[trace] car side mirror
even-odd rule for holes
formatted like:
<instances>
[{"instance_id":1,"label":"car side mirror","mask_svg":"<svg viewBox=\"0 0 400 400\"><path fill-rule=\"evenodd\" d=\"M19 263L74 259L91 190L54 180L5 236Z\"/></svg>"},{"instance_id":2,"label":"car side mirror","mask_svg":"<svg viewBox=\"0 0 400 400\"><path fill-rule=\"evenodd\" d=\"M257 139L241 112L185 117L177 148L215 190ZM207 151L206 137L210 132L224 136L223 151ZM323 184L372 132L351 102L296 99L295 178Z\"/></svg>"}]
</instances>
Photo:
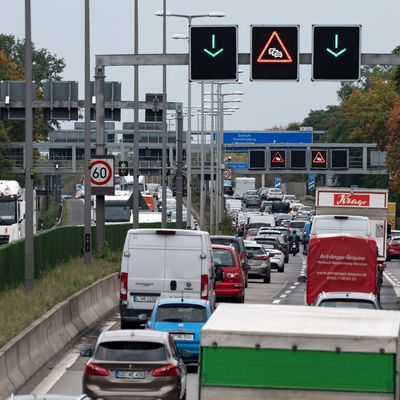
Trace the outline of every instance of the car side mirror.
<instances>
[{"instance_id":1,"label":"car side mirror","mask_svg":"<svg viewBox=\"0 0 400 400\"><path fill-rule=\"evenodd\" d=\"M222 267L218 266L216 267L215 268L215 280L216 282L220 282L223 281L223 271Z\"/></svg>"},{"instance_id":2,"label":"car side mirror","mask_svg":"<svg viewBox=\"0 0 400 400\"><path fill-rule=\"evenodd\" d=\"M305 283L307 281L307 277L304 275L300 275L297 280L297 281L301 283Z\"/></svg>"},{"instance_id":3,"label":"car side mirror","mask_svg":"<svg viewBox=\"0 0 400 400\"><path fill-rule=\"evenodd\" d=\"M85 357L91 357L93 354L93 349L91 348L85 348L80 351L80 356Z\"/></svg>"},{"instance_id":4,"label":"car side mirror","mask_svg":"<svg viewBox=\"0 0 400 400\"><path fill-rule=\"evenodd\" d=\"M248 252L247 254L247 258L250 259L251 259L255 256L254 255L252 252Z\"/></svg>"}]
</instances>

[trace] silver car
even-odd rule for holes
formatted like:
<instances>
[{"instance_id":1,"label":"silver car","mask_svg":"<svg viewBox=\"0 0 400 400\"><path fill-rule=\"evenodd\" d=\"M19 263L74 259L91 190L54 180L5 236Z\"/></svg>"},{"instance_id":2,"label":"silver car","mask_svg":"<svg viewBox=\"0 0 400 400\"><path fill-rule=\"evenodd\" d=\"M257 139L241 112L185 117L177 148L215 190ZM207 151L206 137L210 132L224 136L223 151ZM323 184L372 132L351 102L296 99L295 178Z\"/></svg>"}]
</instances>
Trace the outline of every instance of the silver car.
<instances>
[{"instance_id":1,"label":"silver car","mask_svg":"<svg viewBox=\"0 0 400 400\"><path fill-rule=\"evenodd\" d=\"M261 245L253 241L248 241L244 241L248 260L249 269L248 274L248 278L260 278L264 280L264 283L270 283L271 279L271 264L270 259L268 254Z\"/></svg>"},{"instance_id":2,"label":"silver car","mask_svg":"<svg viewBox=\"0 0 400 400\"><path fill-rule=\"evenodd\" d=\"M83 392L93 399L113 400L118 399L174 400L184 399L186 395L187 372L186 367L179 355L173 339L169 333L149 330L116 330L103 332L99 337L94 350L88 349L81 350L81 355L91 357L86 364L83 376Z\"/></svg>"}]
</instances>

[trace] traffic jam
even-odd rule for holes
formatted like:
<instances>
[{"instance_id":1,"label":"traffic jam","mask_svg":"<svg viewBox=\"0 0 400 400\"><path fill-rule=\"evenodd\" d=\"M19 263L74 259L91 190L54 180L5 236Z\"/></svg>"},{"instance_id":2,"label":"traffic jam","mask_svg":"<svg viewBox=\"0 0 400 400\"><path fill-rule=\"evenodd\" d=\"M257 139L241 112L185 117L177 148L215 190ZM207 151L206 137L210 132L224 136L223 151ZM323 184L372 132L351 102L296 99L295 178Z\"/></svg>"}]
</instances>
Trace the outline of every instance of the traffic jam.
<instances>
[{"instance_id":1,"label":"traffic jam","mask_svg":"<svg viewBox=\"0 0 400 400\"><path fill-rule=\"evenodd\" d=\"M329 335L331 341L348 352L352 345L348 345L362 327L368 330L365 343L378 335L373 326L375 320L388 325L386 312L398 324L399 319L394 311L382 311L381 294L386 259L394 258L397 241L394 230L388 236L387 217L388 190L333 188L317 188L315 206L303 205L295 196L274 188L246 188L253 185L255 178L238 178L233 195L225 198L226 212L232 222L232 235L214 235L195 229L130 229L126 236L119 275L120 283L118 322L102 333L92 345L81 349L80 357L85 362L81 392L93 399L130 398L173 399L197 398L218 400L229 393L230 398L239 399L245 387L255 389L254 399L266 393L272 396L279 392L292 399L298 389L321 394L320 385L327 384L330 392L346 397L350 392L347 382L333 382L317 373L313 380L304 375L304 385L275 372L275 377L261 381L245 379L245 369L250 365L256 372L273 368L263 359L258 363L253 349L261 348L272 361L277 355L266 353L287 346L283 342L298 337L305 350L323 350L326 354L327 369L331 369L330 350L324 343ZM272 294L268 306L254 296L254 291L265 291L275 283L283 287L277 294L289 292L280 276L298 281L292 283L299 293L296 302L281 302ZM362 340L356 349L364 355L368 354L374 364L373 350L364 347ZM230 368L229 361L235 360L238 371L231 377L223 371ZM286 368L293 369L294 378L302 374L291 363L298 362L288 357ZM333 328L332 319L343 318L346 326ZM355 391L363 394L369 391L366 384L360 384ZM293 322L296 318L298 324L293 332ZM362 318L361 328L354 323ZM355 363L362 365L362 358Z\"/></svg>"}]
</instances>

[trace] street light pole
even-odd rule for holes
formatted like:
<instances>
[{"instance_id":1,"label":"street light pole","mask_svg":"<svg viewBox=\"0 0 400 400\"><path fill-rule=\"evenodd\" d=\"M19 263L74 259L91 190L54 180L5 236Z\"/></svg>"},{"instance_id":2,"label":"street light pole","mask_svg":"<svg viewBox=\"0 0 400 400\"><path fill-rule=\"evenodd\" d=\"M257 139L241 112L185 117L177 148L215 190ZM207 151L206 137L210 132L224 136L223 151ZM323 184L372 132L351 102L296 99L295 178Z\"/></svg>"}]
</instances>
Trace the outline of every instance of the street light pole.
<instances>
[{"instance_id":1,"label":"street light pole","mask_svg":"<svg viewBox=\"0 0 400 400\"><path fill-rule=\"evenodd\" d=\"M200 222L199 220L201 230L204 230L205 226L204 225L205 197L205 183L204 178L205 148L205 137L204 114L204 82L201 82L201 150L200 173Z\"/></svg>"},{"instance_id":2,"label":"street light pole","mask_svg":"<svg viewBox=\"0 0 400 400\"><path fill-rule=\"evenodd\" d=\"M210 233L213 234L214 232L214 212L215 214L214 199L215 192L214 183L214 161L215 163L214 156L214 84L212 81L211 86L211 117L210 140L211 158L210 162L211 166L210 171L211 172L210 177Z\"/></svg>"}]
</instances>

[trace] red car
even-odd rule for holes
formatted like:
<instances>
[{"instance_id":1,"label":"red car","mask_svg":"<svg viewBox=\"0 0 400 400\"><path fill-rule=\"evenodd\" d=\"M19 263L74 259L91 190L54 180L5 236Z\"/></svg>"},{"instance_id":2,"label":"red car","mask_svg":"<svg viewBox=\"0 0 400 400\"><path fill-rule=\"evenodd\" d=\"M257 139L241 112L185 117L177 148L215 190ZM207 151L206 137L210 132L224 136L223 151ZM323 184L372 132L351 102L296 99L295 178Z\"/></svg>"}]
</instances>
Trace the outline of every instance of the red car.
<instances>
[{"instance_id":1,"label":"red car","mask_svg":"<svg viewBox=\"0 0 400 400\"><path fill-rule=\"evenodd\" d=\"M389 261L394 258L400 258L400 237L393 237L389 243L388 242L387 255L387 261Z\"/></svg>"},{"instance_id":2,"label":"red car","mask_svg":"<svg viewBox=\"0 0 400 400\"><path fill-rule=\"evenodd\" d=\"M234 247L222 245L212 245L214 264L216 268L222 268L223 272L223 280L216 282L215 291L217 301L226 300L228 299L240 303L244 303L245 291L245 279L244 272L240 265L240 261L237 253Z\"/></svg>"}]
</instances>

